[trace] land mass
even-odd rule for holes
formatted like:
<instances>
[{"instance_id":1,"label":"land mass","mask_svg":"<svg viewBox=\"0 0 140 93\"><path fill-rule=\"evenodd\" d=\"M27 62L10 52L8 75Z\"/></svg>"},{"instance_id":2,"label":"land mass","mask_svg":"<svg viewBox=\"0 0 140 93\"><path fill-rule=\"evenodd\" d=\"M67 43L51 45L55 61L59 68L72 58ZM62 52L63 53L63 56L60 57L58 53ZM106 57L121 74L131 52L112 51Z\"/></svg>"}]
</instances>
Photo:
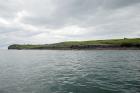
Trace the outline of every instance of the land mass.
<instances>
[{"instance_id":1,"label":"land mass","mask_svg":"<svg viewBox=\"0 0 140 93\"><path fill-rule=\"evenodd\" d=\"M140 50L140 38L135 38L127 39L129 38L126 38L122 39L116 39L102 40L98 40L82 41L73 41L63 42L51 44L34 45L30 44L15 44L8 46L8 49L26 50L31 49L42 49L46 50L44 49L57 50L70 50L75 49L79 50L86 49L93 50L91 49L96 50L96 49L98 50L103 49L107 50L112 49L116 50L117 49L123 49L121 50L125 49L123 50L129 49L136 50Z\"/></svg>"}]
</instances>

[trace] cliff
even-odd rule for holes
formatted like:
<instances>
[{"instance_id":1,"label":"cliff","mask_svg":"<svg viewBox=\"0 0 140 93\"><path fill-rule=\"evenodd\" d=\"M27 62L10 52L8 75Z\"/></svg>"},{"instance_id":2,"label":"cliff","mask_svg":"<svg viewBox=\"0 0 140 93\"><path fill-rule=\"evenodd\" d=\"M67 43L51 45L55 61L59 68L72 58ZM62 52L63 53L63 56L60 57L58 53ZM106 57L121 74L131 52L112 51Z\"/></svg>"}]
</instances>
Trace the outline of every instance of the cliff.
<instances>
[{"instance_id":1,"label":"cliff","mask_svg":"<svg viewBox=\"0 0 140 93\"><path fill-rule=\"evenodd\" d=\"M51 44L37 45L32 45L30 44L26 45L14 44L9 46L8 49L19 49L17 50L26 49L49 49L56 50L54 49L58 50L73 49L79 49L77 50L84 49L140 49L140 38L136 38L130 39L124 38L126 39L118 39L102 40L98 40L82 41L75 41L63 42Z\"/></svg>"}]
</instances>

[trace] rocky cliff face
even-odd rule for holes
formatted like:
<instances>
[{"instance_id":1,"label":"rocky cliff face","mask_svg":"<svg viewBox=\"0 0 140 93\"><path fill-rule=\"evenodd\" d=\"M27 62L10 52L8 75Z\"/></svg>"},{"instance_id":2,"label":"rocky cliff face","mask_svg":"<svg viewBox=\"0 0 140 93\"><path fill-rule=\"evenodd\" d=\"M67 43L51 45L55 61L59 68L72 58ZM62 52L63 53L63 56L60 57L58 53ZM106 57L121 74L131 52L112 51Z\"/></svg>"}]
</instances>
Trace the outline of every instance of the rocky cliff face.
<instances>
[{"instance_id":1,"label":"rocky cliff face","mask_svg":"<svg viewBox=\"0 0 140 93\"><path fill-rule=\"evenodd\" d=\"M37 47L36 45L28 46L30 45L12 45L7 48L9 49L15 49L19 50L24 49L53 49L51 50L59 49L57 50L61 49L59 50L73 49L81 50L82 49L140 49L140 45L78 45L64 46L47 46L41 45Z\"/></svg>"}]
</instances>

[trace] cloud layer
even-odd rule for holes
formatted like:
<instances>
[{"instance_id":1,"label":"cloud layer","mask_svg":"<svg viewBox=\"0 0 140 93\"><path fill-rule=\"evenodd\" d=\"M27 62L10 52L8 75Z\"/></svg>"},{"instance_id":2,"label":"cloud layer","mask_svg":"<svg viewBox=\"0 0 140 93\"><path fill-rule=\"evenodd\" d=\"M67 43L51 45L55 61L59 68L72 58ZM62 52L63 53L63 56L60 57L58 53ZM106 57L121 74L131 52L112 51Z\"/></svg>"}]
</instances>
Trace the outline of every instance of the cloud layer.
<instances>
[{"instance_id":1,"label":"cloud layer","mask_svg":"<svg viewBox=\"0 0 140 93\"><path fill-rule=\"evenodd\" d=\"M140 37L140 30L139 32L140 26L140 11L139 13L140 7L140 0L1 0L0 3L0 47L7 47L8 45L17 43L24 44L42 44L58 42L72 40L82 40L99 39L120 38L127 37L131 38L136 37Z\"/></svg>"}]
</instances>

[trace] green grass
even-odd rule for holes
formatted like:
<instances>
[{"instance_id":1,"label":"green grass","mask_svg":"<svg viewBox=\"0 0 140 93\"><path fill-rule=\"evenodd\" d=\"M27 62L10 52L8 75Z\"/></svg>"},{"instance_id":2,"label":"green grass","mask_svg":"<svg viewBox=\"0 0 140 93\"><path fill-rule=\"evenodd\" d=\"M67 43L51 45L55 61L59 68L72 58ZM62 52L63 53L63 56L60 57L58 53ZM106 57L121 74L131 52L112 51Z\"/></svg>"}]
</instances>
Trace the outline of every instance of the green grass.
<instances>
[{"instance_id":1,"label":"green grass","mask_svg":"<svg viewBox=\"0 0 140 93\"><path fill-rule=\"evenodd\" d=\"M115 45L119 46L124 45L140 45L140 38L134 38L132 39L117 39L103 40L97 40L83 41L73 41L63 42L57 43L46 45L28 45L30 44L26 45L19 45L17 44L11 45L7 48L10 49L50 49L48 48L53 49L51 48L55 49L59 48L57 49L63 48L61 49L66 48L70 48L72 46L79 46L94 45Z\"/></svg>"},{"instance_id":2,"label":"green grass","mask_svg":"<svg viewBox=\"0 0 140 93\"><path fill-rule=\"evenodd\" d=\"M140 45L140 38L135 38L133 39L117 39L103 40L97 40L83 41L74 41L64 42L53 44L55 45L59 45L63 46L64 44L64 46L75 45L120 45L126 43L134 44L138 44L139 43Z\"/></svg>"}]
</instances>

